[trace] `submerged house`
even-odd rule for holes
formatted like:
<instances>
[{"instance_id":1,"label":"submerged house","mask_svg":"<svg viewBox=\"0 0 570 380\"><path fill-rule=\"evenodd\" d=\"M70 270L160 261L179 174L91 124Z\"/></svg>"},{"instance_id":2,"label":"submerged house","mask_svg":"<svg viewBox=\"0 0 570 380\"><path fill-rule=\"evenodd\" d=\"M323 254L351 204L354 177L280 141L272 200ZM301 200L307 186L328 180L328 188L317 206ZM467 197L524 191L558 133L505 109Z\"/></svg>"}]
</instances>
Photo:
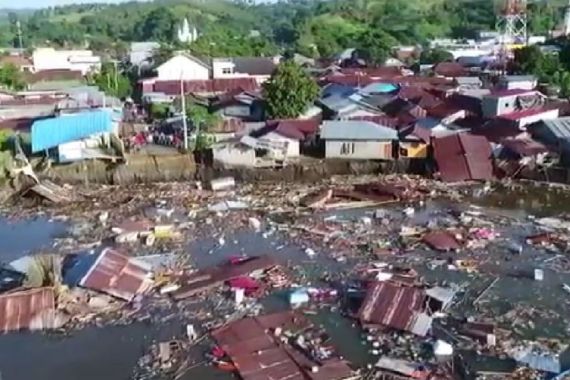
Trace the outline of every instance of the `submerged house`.
<instances>
[{"instance_id":1,"label":"submerged house","mask_svg":"<svg viewBox=\"0 0 570 380\"><path fill-rule=\"evenodd\" d=\"M100 158L115 159L117 154L112 152L112 146L122 154L122 148L118 138L120 113L115 113L109 109L100 109L93 111L87 111L70 114L65 114L52 118L35 121L32 126L32 153L55 151L58 162L68 162L86 159Z\"/></svg>"}]
</instances>

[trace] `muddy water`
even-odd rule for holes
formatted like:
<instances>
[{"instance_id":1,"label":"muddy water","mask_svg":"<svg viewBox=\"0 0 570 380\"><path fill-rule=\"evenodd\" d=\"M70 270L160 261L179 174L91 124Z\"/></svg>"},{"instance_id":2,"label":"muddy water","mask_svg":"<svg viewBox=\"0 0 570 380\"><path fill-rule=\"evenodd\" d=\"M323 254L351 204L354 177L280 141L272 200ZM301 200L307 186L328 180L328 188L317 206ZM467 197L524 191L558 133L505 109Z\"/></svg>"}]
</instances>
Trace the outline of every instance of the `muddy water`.
<instances>
[{"instance_id":1,"label":"muddy water","mask_svg":"<svg viewBox=\"0 0 570 380\"><path fill-rule=\"evenodd\" d=\"M183 320L164 325L137 324L101 328L91 327L67 336L51 336L38 333L19 333L0 336L0 380L101 380L130 380L137 361L153 341L164 340L181 335ZM553 310L562 315L568 315L570 296L562 291L560 283L570 283L570 275L546 270L545 281L539 283L529 278L509 276L509 272L529 271L544 264L544 258L527 249L522 255L500 267L501 278L489 294L489 307L497 316L507 311L516 301ZM270 253L279 258L300 264L306 273L319 273L324 268L330 271L341 271L354 263L341 264L324 258L321 251L316 260L309 260L301 247L294 246L277 234L265 237L248 231L242 231L230 236L224 236L224 245L220 244L218 237L206 239L188 246L197 267L216 264L225 258L245 253L252 255ZM512 218L513 222L499 227L501 233L520 243L532 228L526 218L527 212L537 215L557 213L570 206L565 195L547 196L541 192L532 192L507 194L500 197L493 195L477 199L477 203L489 207L482 210L486 213ZM0 261L8 261L32 251L38 251L49 247L52 239L64 233L64 225L41 219L14 222L0 218ZM343 355L360 367L370 360L358 329L348 320L330 312L322 312L313 319L327 328ZM465 296L467 304L471 301L494 279L495 275L469 274L438 269L434 270L417 267L427 279L445 279L450 283L469 285L473 290ZM467 207L438 202L432 202L418 210L412 219L404 217L399 206L386 209L396 224L422 224L445 216L449 207ZM536 318L536 329L527 333L530 338L538 336L567 336L568 320L562 317L556 324ZM207 366L198 366L187 374L183 379L218 380L231 379L232 376ZM283 294L276 294L263 301L268 311L278 310L288 307ZM334 213L341 219L355 219L367 214L370 210ZM196 361L201 361L201 354L208 346L196 347ZM505 248L500 252L488 252L503 258L508 258ZM466 317L473 311L466 305L460 305Z\"/></svg>"}]
</instances>

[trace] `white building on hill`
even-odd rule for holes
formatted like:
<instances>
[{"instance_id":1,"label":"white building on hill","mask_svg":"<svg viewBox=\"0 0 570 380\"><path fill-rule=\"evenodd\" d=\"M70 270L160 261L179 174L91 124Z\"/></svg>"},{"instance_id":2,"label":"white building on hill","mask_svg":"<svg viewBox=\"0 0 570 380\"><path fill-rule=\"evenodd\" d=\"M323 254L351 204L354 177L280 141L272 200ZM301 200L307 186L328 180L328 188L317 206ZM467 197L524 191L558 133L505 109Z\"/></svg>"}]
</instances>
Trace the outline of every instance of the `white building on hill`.
<instances>
[{"instance_id":1,"label":"white building on hill","mask_svg":"<svg viewBox=\"0 0 570 380\"><path fill-rule=\"evenodd\" d=\"M99 56L95 56L91 50L56 50L52 48L38 48L33 52L32 59L34 70L36 72L50 70L63 70L80 71L84 75L93 72L99 71L101 68L101 59Z\"/></svg>"}]
</instances>

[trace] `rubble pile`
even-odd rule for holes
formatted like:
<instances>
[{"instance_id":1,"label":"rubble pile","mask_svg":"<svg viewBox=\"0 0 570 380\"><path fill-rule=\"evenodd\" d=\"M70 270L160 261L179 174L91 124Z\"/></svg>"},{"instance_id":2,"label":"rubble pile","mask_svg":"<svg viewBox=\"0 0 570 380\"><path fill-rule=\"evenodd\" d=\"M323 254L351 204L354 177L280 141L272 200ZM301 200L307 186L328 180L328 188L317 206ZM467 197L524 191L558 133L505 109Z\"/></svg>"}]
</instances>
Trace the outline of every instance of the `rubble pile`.
<instances>
[{"instance_id":1,"label":"rubble pile","mask_svg":"<svg viewBox=\"0 0 570 380\"><path fill-rule=\"evenodd\" d=\"M68 226L66 235L55 237L50 249L5 263L0 270L0 326L2 331L39 330L69 333L89 325L106 326L142 321L152 324L179 323L181 333L168 340L156 341L140 361L136 377L142 380L164 375L175 378L207 364L237 374L242 378L303 378L318 379L495 379L540 379L558 375L569 369L563 358L570 352L564 342L570 334L565 316L570 306L570 280L564 277L570 266L567 234L570 224L564 216L538 218L517 216L505 211L476 205L493 189L478 187L454 187L411 176L339 177L313 184L284 185L280 184L241 185L232 179L221 179L207 186L187 183L144 185L127 189L109 186L87 189L66 189L82 195L76 202L9 206L3 211L18 219L41 213ZM350 357L354 347L335 336L338 332L321 324L326 313L346 322L355 330L365 357Z\"/></svg>"}]
</instances>

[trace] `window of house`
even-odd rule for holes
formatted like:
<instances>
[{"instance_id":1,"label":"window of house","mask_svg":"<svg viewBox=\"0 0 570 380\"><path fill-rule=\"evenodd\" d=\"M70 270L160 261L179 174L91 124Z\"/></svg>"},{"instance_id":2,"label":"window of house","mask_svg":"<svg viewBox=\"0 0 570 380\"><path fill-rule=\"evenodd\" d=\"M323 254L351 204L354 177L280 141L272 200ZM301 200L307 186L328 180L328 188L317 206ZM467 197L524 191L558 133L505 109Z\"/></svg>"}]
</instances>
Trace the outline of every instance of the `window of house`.
<instances>
[{"instance_id":1,"label":"window of house","mask_svg":"<svg viewBox=\"0 0 570 380\"><path fill-rule=\"evenodd\" d=\"M230 67L226 68L223 68L222 71L223 74L232 74L232 68L228 68Z\"/></svg>"},{"instance_id":2,"label":"window of house","mask_svg":"<svg viewBox=\"0 0 570 380\"><path fill-rule=\"evenodd\" d=\"M355 150L355 143L343 143L341 146L340 154L343 155L349 155L354 154Z\"/></svg>"}]
</instances>

